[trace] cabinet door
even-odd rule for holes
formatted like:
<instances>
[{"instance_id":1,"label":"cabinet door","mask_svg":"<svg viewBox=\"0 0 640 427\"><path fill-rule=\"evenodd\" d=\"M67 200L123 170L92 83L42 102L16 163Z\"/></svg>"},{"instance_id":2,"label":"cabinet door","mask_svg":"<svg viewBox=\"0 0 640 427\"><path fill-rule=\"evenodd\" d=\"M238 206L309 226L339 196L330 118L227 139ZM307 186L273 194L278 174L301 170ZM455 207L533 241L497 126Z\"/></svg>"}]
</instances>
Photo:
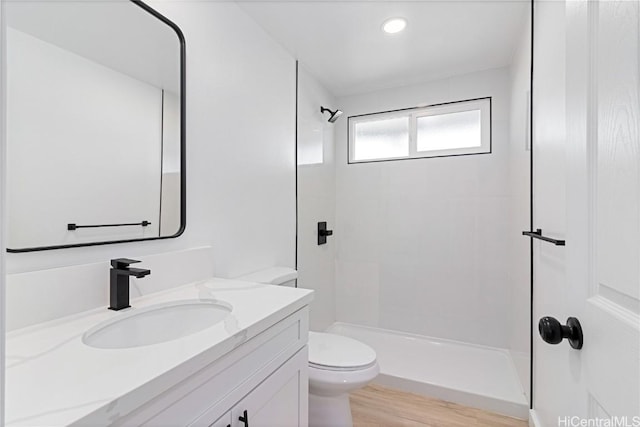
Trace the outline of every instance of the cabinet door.
<instances>
[{"instance_id":1,"label":"cabinet door","mask_svg":"<svg viewBox=\"0 0 640 427\"><path fill-rule=\"evenodd\" d=\"M232 409L233 427L307 427L308 423L308 353L306 345L277 370L266 379Z\"/></svg>"},{"instance_id":2,"label":"cabinet door","mask_svg":"<svg viewBox=\"0 0 640 427\"><path fill-rule=\"evenodd\" d=\"M230 411L226 413L221 417L210 425L209 427L231 427L232 423L232 415L231 411Z\"/></svg>"}]
</instances>

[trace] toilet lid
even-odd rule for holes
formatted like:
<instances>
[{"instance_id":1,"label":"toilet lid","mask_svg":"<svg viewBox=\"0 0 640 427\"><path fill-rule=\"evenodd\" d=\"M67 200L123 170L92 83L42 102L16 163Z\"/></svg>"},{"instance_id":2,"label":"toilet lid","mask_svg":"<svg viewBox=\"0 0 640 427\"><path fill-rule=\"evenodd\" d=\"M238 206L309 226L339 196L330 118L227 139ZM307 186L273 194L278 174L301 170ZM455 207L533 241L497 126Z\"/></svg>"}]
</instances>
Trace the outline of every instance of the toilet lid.
<instances>
[{"instance_id":1,"label":"toilet lid","mask_svg":"<svg viewBox=\"0 0 640 427\"><path fill-rule=\"evenodd\" d=\"M354 339L339 335L326 333L313 332L309 332L309 365L320 369L343 370L349 370L360 369L372 366L376 363L376 353L371 347Z\"/></svg>"}]
</instances>

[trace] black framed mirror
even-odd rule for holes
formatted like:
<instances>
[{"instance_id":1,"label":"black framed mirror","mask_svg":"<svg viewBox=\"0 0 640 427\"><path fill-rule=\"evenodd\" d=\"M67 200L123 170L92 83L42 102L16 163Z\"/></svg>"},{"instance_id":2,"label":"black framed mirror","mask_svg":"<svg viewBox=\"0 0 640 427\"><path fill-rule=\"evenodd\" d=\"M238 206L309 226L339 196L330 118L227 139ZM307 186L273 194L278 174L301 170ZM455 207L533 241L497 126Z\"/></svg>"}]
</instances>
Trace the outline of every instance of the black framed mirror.
<instances>
[{"instance_id":1,"label":"black framed mirror","mask_svg":"<svg viewBox=\"0 0 640 427\"><path fill-rule=\"evenodd\" d=\"M186 225L185 93L185 40L178 26L139 0L105 2L96 0L81 1L52 1L9 2L6 6L7 28L7 252L24 252L173 238L182 234Z\"/></svg>"}]
</instances>

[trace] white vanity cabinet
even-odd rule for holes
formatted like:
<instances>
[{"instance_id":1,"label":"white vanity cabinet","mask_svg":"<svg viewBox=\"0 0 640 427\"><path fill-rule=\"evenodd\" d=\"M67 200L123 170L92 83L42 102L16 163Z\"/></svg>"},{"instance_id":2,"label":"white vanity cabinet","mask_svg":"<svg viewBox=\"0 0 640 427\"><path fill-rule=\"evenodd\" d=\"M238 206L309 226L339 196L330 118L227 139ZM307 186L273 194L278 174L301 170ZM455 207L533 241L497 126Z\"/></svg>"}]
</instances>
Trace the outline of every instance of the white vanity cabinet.
<instances>
[{"instance_id":1,"label":"white vanity cabinet","mask_svg":"<svg viewBox=\"0 0 640 427\"><path fill-rule=\"evenodd\" d=\"M238 341L232 351L195 372L181 382L129 414L116 420L112 425L125 426L175 427L180 426L207 427L259 427L263 426L284 427L306 427L308 423L308 308L306 306L248 340L244 338L247 332L240 332L232 337ZM246 414L248 423L241 420Z\"/></svg>"},{"instance_id":2,"label":"white vanity cabinet","mask_svg":"<svg viewBox=\"0 0 640 427\"><path fill-rule=\"evenodd\" d=\"M303 388L308 390L308 378L307 371L308 353L305 348L299 352L276 372L268 378L235 406L231 412L232 416L232 427L239 426L243 427L252 426L299 426L308 424L307 417L308 412L306 407L308 399L304 399L304 408L300 400L300 396L308 394L300 392ZM248 419L248 422L242 421L241 418Z\"/></svg>"},{"instance_id":3,"label":"white vanity cabinet","mask_svg":"<svg viewBox=\"0 0 640 427\"><path fill-rule=\"evenodd\" d=\"M307 426L307 394L301 392L308 387L307 365L308 355L306 349L302 349L281 367L247 395L228 412L211 424L207 424L208 414L203 415L194 425L206 425L210 427L241 427L264 426L282 427L289 426Z\"/></svg>"},{"instance_id":4,"label":"white vanity cabinet","mask_svg":"<svg viewBox=\"0 0 640 427\"><path fill-rule=\"evenodd\" d=\"M226 413L212 424L211 423L211 427L230 427L232 424L232 415L231 411L230 411Z\"/></svg>"}]
</instances>

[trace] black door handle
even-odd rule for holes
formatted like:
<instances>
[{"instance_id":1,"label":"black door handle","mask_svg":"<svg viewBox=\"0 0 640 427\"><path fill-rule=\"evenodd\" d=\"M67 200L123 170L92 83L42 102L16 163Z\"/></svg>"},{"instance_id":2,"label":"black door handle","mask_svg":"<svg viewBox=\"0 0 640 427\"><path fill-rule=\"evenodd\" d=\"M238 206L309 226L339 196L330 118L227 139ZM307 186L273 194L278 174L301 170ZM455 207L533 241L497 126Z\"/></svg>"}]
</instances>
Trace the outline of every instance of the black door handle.
<instances>
[{"instance_id":1,"label":"black door handle","mask_svg":"<svg viewBox=\"0 0 640 427\"><path fill-rule=\"evenodd\" d=\"M566 325L562 325L558 320L549 316L540 318L538 328L540 335L544 341L550 344L559 344L563 339L567 338L572 348L577 349L581 349L583 345L583 335L581 325L577 318L573 317L568 317Z\"/></svg>"}]
</instances>

